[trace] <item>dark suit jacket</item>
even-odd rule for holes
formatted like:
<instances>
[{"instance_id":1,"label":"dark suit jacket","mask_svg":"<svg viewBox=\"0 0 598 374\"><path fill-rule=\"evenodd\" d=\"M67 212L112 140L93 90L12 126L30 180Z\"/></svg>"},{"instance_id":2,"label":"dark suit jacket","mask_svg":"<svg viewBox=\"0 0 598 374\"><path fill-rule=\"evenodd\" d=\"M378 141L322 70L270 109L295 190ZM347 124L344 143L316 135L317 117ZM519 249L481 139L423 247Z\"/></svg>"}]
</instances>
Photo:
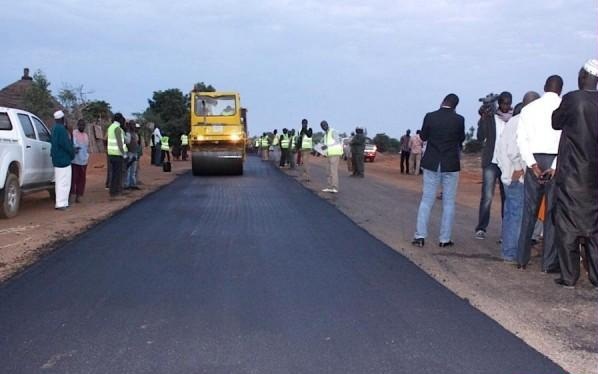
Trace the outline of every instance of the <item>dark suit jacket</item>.
<instances>
[{"instance_id":1,"label":"dark suit jacket","mask_svg":"<svg viewBox=\"0 0 598 374\"><path fill-rule=\"evenodd\" d=\"M437 171L440 164L441 172L453 172L460 171L460 155L462 144L465 139L465 133L464 118L453 110L448 108L440 108L439 110L426 114L421 131L420 136L422 140L427 142L426 149L421 164L422 168L432 171Z\"/></svg>"},{"instance_id":2,"label":"dark suit jacket","mask_svg":"<svg viewBox=\"0 0 598 374\"><path fill-rule=\"evenodd\" d=\"M483 147L481 160L482 164L482 168L489 166L492 160L495 148L496 140L496 126L495 117L493 114L492 116L480 119L478 123L477 136L478 141L483 142Z\"/></svg>"}]
</instances>

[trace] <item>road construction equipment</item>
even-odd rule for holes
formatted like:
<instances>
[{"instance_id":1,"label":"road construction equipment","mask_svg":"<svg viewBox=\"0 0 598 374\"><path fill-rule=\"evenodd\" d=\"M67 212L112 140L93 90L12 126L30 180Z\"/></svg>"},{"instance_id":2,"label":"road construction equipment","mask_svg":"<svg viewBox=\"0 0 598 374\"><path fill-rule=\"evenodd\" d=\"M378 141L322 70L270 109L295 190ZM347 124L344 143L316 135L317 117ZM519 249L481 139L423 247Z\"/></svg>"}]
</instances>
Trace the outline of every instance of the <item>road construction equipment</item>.
<instances>
[{"instance_id":1,"label":"road construction equipment","mask_svg":"<svg viewBox=\"0 0 598 374\"><path fill-rule=\"evenodd\" d=\"M217 174L243 174L243 165L246 155L247 124L246 119L246 109L241 107L239 94L234 92L200 92L194 89L191 93L191 125L190 142L192 154L192 171L194 175Z\"/></svg>"}]
</instances>

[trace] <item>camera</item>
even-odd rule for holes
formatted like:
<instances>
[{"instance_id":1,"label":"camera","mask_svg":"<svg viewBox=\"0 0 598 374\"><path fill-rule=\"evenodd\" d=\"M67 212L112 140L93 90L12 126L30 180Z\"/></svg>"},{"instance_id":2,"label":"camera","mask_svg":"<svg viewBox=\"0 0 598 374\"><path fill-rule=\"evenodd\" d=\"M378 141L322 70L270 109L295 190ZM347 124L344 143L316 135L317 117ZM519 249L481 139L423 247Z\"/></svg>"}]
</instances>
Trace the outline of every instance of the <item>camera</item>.
<instances>
[{"instance_id":1,"label":"camera","mask_svg":"<svg viewBox=\"0 0 598 374\"><path fill-rule=\"evenodd\" d=\"M499 96L498 94L490 93L484 97L478 99L482 104L478 111L479 115L483 117L490 116L495 114L497 109L497 103Z\"/></svg>"}]
</instances>

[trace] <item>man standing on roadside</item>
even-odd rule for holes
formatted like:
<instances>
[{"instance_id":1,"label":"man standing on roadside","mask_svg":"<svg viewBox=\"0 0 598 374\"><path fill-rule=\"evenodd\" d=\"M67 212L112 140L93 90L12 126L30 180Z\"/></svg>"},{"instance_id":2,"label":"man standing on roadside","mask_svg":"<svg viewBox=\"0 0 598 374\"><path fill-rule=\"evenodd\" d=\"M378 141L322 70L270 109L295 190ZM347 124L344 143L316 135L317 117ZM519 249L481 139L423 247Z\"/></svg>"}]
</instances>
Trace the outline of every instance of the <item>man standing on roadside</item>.
<instances>
[{"instance_id":1,"label":"man standing on roadside","mask_svg":"<svg viewBox=\"0 0 598 374\"><path fill-rule=\"evenodd\" d=\"M280 136L280 141L281 155L279 165L281 168L285 166L288 161L288 159L290 156L289 150L290 144L290 139L288 134L288 130L285 128L282 129L282 133Z\"/></svg>"},{"instance_id":2,"label":"man standing on roadside","mask_svg":"<svg viewBox=\"0 0 598 374\"><path fill-rule=\"evenodd\" d=\"M559 75L553 75L547 79L544 88L545 94L521 110L517 134L517 142L523 159L527 167L524 180L524 210L518 248L518 263L522 268L526 267L530 259L531 251L531 241L543 194L546 196L546 210L544 222L544 230L542 272L558 272L559 268L558 256L554 247L554 230L553 219L554 193L554 182L550 179L551 173L555 169L561 131L552 129L552 115L554 110L559 107L561 100L560 96L564 82Z\"/></svg>"},{"instance_id":3,"label":"man standing on roadside","mask_svg":"<svg viewBox=\"0 0 598 374\"><path fill-rule=\"evenodd\" d=\"M410 152L410 162L412 170L414 175L420 175L420 168L422 153L423 142L420 137L420 130L417 130L415 135L411 137L409 144Z\"/></svg>"},{"instance_id":4,"label":"man standing on roadside","mask_svg":"<svg viewBox=\"0 0 598 374\"><path fill-rule=\"evenodd\" d=\"M123 169L124 159L127 153L127 149L125 143L124 126L125 128L125 119L121 113L116 113L113 117L113 122L109 127L107 133L107 153L110 161L111 171L109 187L111 199L116 199L122 192L123 185L122 181L123 177Z\"/></svg>"},{"instance_id":5,"label":"man standing on roadside","mask_svg":"<svg viewBox=\"0 0 598 374\"><path fill-rule=\"evenodd\" d=\"M409 169L410 147L410 131L408 128L405 135L402 136L399 144L401 153L400 164L400 173L402 174L406 171L407 174L409 174Z\"/></svg>"},{"instance_id":6,"label":"man standing on roadside","mask_svg":"<svg viewBox=\"0 0 598 374\"><path fill-rule=\"evenodd\" d=\"M590 283L598 288L598 90L598 60L588 60L578 75L578 90L564 95L561 104L552 115L552 127L556 130L562 130L559 147L555 177L556 191L556 201L554 211L555 233L555 244L560 264L561 277L554 281L560 285L570 287L575 285L580 275L580 247L584 249Z\"/></svg>"},{"instance_id":7,"label":"man standing on roadside","mask_svg":"<svg viewBox=\"0 0 598 374\"><path fill-rule=\"evenodd\" d=\"M84 119L79 119L77 123L77 130L73 132L73 144L75 148L75 156L72 162L72 182L71 191L75 196L75 203L79 203L84 193L86 182L86 172L89 156L89 139L85 129L86 125Z\"/></svg>"},{"instance_id":8,"label":"man standing on roadside","mask_svg":"<svg viewBox=\"0 0 598 374\"><path fill-rule=\"evenodd\" d=\"M439 240L439 247L448 247L454 245L451 239L452 228L455 211L455 203L460 167L460 150L465 137L464 118L455 112L459 99L456 94L449 94L444 99L439 110L426 114L420 134L422 140L428 142L426 151L422 160L422 168L424 169L422 198L418 210L416 230L412 244L418 247L423 247L428 233L427 229L431 211L435 202L438 185L442 185L443 193L442 205L443 203Z\"/></svg>"},{"instance_id":9,"label":"man standing on roadside","mask_svg":"<svg viewBox=\"0 0 598 374\"><path fill-rule=\"evenodd\" d=\"M55 124L52 129L51 138L51 157L54 168L55 184L55 209L60 210L66 210L69 205L69 198L71 187L72 173L71 162L75 156L75 152L71 138L69 136L66 126L66 120L63 111L59 110L54 113Z\"/></svg>"},{"instance_id":10,"label":"man standing on roadside","mask_svg":"<svg viewBox=\"0 0 598 374\"><path fill-rule=\"evenodd\" d=\"M321 192L338 193L339 184L338 179L338 167L340 158L343 153L343 147L335 130L329 127L328 123L325 120L321 122L321 127L324 132L324 144L321 149L325 151L327 159L327 187L322 190Z\"/></svg>"},{"instance_id":11,"label":"man standing on roadside","mask_svg":"<svg viewBox=\"0 0 598 374\"><path fill-rule=\"evenodd\" d=\"M153 154L152 156L154 161L154 165L159 166L161 166L163 161L162 155L161 144L162 135L159 127L156 125L152 135L152 139L154 146L153 150Z\"/></svg>"},{"instance_id":12,"label":"man standing on roadside","mask_svg":"<svg viewBox=\"0 0 598 374\"><path fill-rule=\"evenodd\" d=\"M496 145L501 136L503 129L512 116L512 94L504 90L498 97L498 110L494 113L490 112L481 114L481 117L478 123L477 136L477 140L485 144L482 153L482 186L479 210L479 216L478 223L475 229L475 239L485 239L487 227L490 219L491 206L494 194L496 184L498 181L501 199L501 212L502 212L504 201L504 190L501 180L501 172L497 164L497 149Z\"/></svg>"},{"instance_id":13,"label":"man standing on roadside","mask_svg":"<svg viewBox=\"0 0 598 374\"><path fill-rule=\"evenodd\" d=\"M514 110L512 118L508 121L496 146L497 159L498 165L501 171L501 181L503 184L505 193L504 214L502 222L502 231L501 235L502 243L502 255L503 261L513 264L517 264L518 250L518 242L520 231L523 212L523 198L524 188L523 184L524 180L525 164L521 156L516 139L519 117L522 108L540 97L538 93L531 91L525 94L522 103L517 104Z\"/></svg>"},{"instance_id":14,"label":"man standing on roadside","mask_svg":"<svg viewBox=\"0 0 598 374\"><path fill-rule=\"evenodd\" d=\"M303 119L301 123L302 127L299 134L297 147L300 151L299 150L300 157L300 161L299 165L301 170L301 174L304 181L309 181L310 179L308 161L309 156L313 148L313 141L312 139L313 133L312 129L308 127L308 123L307 119Z\"/></svg>"},{"instance_id":15,"label":"man standing on roadside","mask_svg":"<svg viewBox=\"0 0 598 374\"><path fill-rule=\"evenodd\" d=\"M350 149L352 169L352 176L364 178L364 153L366 140L363 128L357 127L353 136L350 141Z\"/></svg>"}]
</instances>

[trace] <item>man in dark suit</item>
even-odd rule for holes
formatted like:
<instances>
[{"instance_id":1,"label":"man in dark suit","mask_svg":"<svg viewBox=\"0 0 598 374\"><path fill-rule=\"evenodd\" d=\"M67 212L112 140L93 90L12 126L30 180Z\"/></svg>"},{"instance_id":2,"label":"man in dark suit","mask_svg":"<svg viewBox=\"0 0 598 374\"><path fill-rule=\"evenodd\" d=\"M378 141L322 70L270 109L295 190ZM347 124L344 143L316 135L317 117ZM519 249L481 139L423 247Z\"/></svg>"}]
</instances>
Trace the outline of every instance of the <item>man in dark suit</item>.
<instances>
[{"instance_id":1,"label":"man in dark suit","mask_svg":"<svg viewBox=\"0 0 598 374\"><path fill-rule=\"evenodd\" d=\"M436 193L439 183L443 187L443 208L439 240L439 247L445 247L452 246L451 235L455 209L455 203L460 167L460 155L462 144L465 139L465 133L464 118L454 111L460 99L454 94L449 94L444 99L439 110L426 114L421 131L420 136L423 141L427 141L427 147L420 166L424 169L423 182L423 192L418 212L416 232L412 244L419 247L424 247L424 241L427 236L427 228L431 210L436 199Z\"/></svg>"},{"instance_id":2,"label":"man in dark suit","mask_svg":"<svg viewBox=\"0 0 598 374\"><path fill-rule=\"evenodd\" d=\"M491 206L496 184L497 182L499 185L501 200L501 213L503 208L505 197L504 188L501 182L501 172L498 166L498 158L496 150L498 141L506 124L512 116L512 97L511 93L505 91L500 94L498 98L498 110L487 113L481 113L481 117L478 123L477 137L478 141L483 142L484 146L482 154L482 187L479 211L479 218L478 223L475 229L475 237L478 239L485 239L487 227L489 223Z\"/></svg>"}]
</instances>

